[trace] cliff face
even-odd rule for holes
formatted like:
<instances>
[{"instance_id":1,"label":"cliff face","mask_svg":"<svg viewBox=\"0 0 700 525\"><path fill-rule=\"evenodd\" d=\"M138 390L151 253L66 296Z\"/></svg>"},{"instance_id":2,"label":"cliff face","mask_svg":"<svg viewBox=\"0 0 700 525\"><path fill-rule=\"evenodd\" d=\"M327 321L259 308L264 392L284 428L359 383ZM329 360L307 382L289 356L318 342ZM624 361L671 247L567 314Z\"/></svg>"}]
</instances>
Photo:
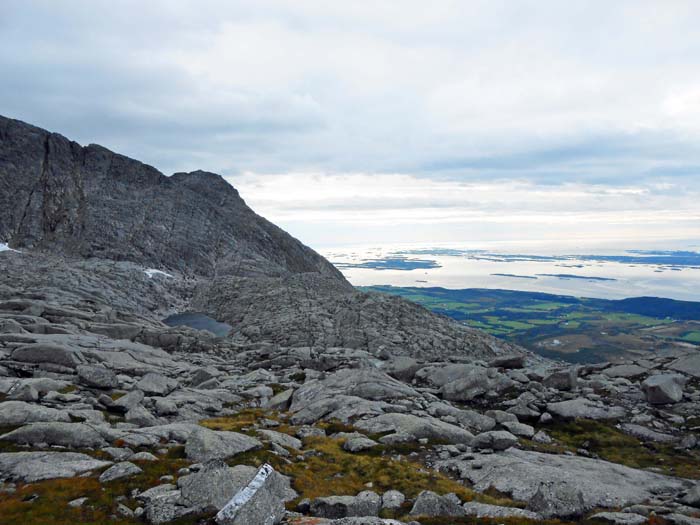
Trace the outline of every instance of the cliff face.
<instances>
[{"instance_id":1,"label":"cliff face","mask_svg":"<svg viewBox=\"0 0 700 525\"><path fill-rule=\"evenodd\" d=\"M201 171L176 174L168 178L154 168L96 145L84 147L61 136L16 120L0 117L0 240L18 248L30 248L68 255L130 261L202 275L278 275L315 272L339 281L349 288L339 271L318 254L251 210L233 187L218 175Z\"/></svg>"},{"instance_id":2,"label":"cliff face","mask_svg":"<svg viewBox=\"0 0 700 525\"><path fill-rule=\"evenodd\" d=\"M5 257L0 263L0 285L18 283L43 297L86 300L157 319L159 314L193 309L235 326L230 338L241 344L271 343L283 347L341 347L364 350L376 355L384 353L430 358L458 355L476 358L522 351L518 348L402 300L357 292L327 260L254 212L243 201L236 190L218 175L201 171L165 176L154 168L95 145L84 147L64 137L15 120L0 117L0 240L26 252L24 257ZM144 281L143 266L169 270L174 275L157 285Z\"/></svg>"}]
</instances>

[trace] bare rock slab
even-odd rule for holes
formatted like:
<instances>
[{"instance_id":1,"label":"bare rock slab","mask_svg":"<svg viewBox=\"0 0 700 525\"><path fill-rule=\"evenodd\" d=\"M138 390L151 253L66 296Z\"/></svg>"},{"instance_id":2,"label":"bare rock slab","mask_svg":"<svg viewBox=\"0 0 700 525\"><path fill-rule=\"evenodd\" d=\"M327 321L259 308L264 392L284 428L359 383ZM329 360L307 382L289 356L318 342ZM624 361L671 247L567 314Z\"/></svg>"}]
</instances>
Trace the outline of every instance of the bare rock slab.
<instances>
[{"instance_id":1,"label":"bare rock slab","mask_svg":"<svg viewBox=\"0 0 700 525\"><path fill-rule=\"evenodd\" d=\"M97 460L85 454L69 452L16 452L14 453L0 453L0 477L16 481L31 482L57 478L68 478L103 468L112 464L108 461Z\"/></svg>"},{"instance_id":2,"label":"bare rock slab","mask_svg":"<svg viewBox=\"0 0 700 525\"><path fill-rule=\"evenodd\" d=\"M271 489L274 470L270 465L264 464L249 483L237 493L233 497L217 514L215 519L218 525L247 525L251 524L270 525L275 525L280 522L285 513L284 501Z\"/></svg>"},{"instance_id":3,"label":"bare rock slab","mask_svg":"<svg viewBox=\"0 0 700 525\"><path fill-rule=\"evenodd\" d=\"M204 462L216 459L226 459L250 450L260 448L263 444L258 440L240 433L225 431L214 431L201 427L192 432L186 442L185 451L188 458L194 461L200 462Z\"/></svg>"}]
</instances>

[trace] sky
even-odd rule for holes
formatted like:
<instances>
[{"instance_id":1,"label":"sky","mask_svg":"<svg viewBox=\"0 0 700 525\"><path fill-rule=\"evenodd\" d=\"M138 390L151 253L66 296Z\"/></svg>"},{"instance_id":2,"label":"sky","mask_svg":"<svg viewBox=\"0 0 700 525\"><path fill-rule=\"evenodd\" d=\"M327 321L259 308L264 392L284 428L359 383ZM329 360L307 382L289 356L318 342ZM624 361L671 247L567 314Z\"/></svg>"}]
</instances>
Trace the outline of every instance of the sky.
<instances>
[{"instance_id":1,"label":"sky","mask_svg":"<svg viewBox=\"0 0 700 525\"><path fill-rule=\"evenodd\" d=\"M386 1L152 1L3 0L0 4L0 113L58 132L83 144L97 143L157 167L166 174L201 169L223 174L253 208L313 247L400 242L466 242L496 240L595 240L700 245L700 10L699 1L590 0Z\"/></svg>"}]
</instances>

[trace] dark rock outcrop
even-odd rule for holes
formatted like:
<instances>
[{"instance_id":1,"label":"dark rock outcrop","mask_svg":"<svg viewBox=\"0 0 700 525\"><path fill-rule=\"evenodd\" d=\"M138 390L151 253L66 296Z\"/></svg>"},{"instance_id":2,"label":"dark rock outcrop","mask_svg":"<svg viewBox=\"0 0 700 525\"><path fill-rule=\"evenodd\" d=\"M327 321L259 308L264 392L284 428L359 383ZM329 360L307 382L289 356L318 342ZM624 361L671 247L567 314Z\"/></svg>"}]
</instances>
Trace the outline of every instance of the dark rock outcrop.
<instances>
[{"instance_id":1,"label":"dark rock outcrop","mask_svg":"<svg viewBox=\"0 0 700 525\"><path fill-rule=\"evenodd\" d=\"M202 171L180 173L167 177L154 168L96 145L84 147L61 136L21 122L0 116L0 241L9 243L12 247L42 249L67 255L129 261L203 275L234 273L240 275L283 275L289 273L317 272L350 287L340 273L321 256L251 210L233 187L218 175Z\"/></svg>"}]
</instances>

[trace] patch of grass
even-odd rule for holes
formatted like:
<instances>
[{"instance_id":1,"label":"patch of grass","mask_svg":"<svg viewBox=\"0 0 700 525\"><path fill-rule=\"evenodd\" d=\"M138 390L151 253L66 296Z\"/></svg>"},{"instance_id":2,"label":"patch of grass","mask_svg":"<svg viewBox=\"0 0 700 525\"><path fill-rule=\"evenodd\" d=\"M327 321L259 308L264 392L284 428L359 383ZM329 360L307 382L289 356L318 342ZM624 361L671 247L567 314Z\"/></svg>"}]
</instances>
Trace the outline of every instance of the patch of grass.
<instances>
[{"instance_id":1,"label":"patch of grass","mask_svg":"<svg viewBox=\"0 0 700 525\"><path fill-rule=\"evenodd\" d=\"M277 470L292 478L292 486L299 493L300 499L321 497L332 495L354 495L367 489L367 484L371 482L372 490L380 493L392 489L401 491L409 498L414 498L423 490L431 490L440 494L455 493L464 501L478 500L489 503L513 506L512 500L477 493L461 483L405 457L383 456L361 453L351 454L342 449L343 440L334 439L327 437L310 437L305 441L306 457L301 462L295 459L288 461L265 450L252 451L238 456L232 459L232 464L246 464L257 466L265 462L272 464ZM294 508L297 502L292 502L289 508Z\"/></svg>"},{"instance_id":2,"label":"patch of grass","mask_svg":"<svg viewBox=\"0 0 700 525\"><path fill-rule=\"evenodd\" d=\"M517 517L509 518L487 518L465 517L419 517L421 525L514 525L562 525L566 523L559 520L534 520Z\"/></svg>"},{"instance_id":3,"label":"patch of grass","mask_svg":"<svg viewBox=\"0 0 700 525\"><path fill-rule=\"evenodd\" d=\"M692 331L684 334L682 338L683 340L694 343L700 343L700 331Z\"/></svg>"},{"instance_id":4,"label":"patch of grass","mask_svg":"<svg viewBox=\"0 0 700 525\"><path fill-rule=\"evenodd\" d=\"M302 383L306 380L306 376L305 372L298 372L289 376L290 380Z\"/></svg>"},{"instance_id":5,"label":"patch of grass","mask_svg":"<svg viewBox=\"0 0 700 525\"><path fill-rule=\"evenodd\" d=\"M273 390L273 394L276 395L281 393L287 390L288 388L282 385L275 383L267 385Z\"/></svg>"},{"instance_id":6,"label":"patch of grass","mask_svg":"<svg viewBox=\"0 0 700 525\"><path fill-rule=\"evenodd\" d=\"M251 433L250 430L242 430L252 428L262 418L278 421L280 416L275 412L271 411L267 411L261 408L248 408L229 416L225 416L207 419L200 421L199 424L207 428L219 431L224 430L245 433ZM279 427L274 430L282 431Z\"/></svg>"},{"instance_id":7,"label":"patch of grass","mask_svg":"<svg viewBox=\"0 0 700 525\"><path fill-rule=\"evenodd\" d=\"M575 449L582 448L585 443L586 449L604 459L616 463L639 469L656 468L667 474L687 478L700 479L700 452L696 451L675 450L673 444L651 443L644 443L609 424L588 420L577 420L572 422L558 423L548 427L548 431L553 438L565 445Z\"/></svg>"},{"instance_id":8,"label":"patch of grass","mask_svg":"<svg viewBox=\"0 0 700 525\"><path fill-rule=\"evenodd\" d=\"M126 392L112 392L110 395L110 396L113 401L115 401L126 395Z\"/></svg>"},{"instance_id":9,"label":"patch of grass","mask_svg":"<svg viewBox=\"0 0 700 525\"><path fill-rule=\"evenodd\" d=\"M68 394L74 392L78 390L78 387L75 385L69 385L57 391L61 394Z\"/></svg>"},{"instance_id":10,"label":"patch of grass","mask_svg":"<svg viewBox=\"0 0 700 525\"><path fill-rule=\"evenodd\" d=\"M124 480L118 480L101 485L96 476L49 480L20 486L14 494L0 494L0 522L4 525L44 525L50 523L54 525L73 525L77 523L91 525L102 525L106 523L121 525L134 525L142 523L140 519L119 517L112 519L118 503L117 499L123 497L122 503L134 510L140 503L130 498L131 491L135 488L143 490L159 484L159 477L168 474L176 475L177 470L190 463L181 459L171 459L166 456L155 462L140 462L143 473ZM75 509L68 506L68 502L81 497L88 497L87 501L82 508ZM178 521L177 525L188 525L197 523L202 517L191 516ZM34 501L25 501L35 496Z\"/></svg>"}]
</instances>

